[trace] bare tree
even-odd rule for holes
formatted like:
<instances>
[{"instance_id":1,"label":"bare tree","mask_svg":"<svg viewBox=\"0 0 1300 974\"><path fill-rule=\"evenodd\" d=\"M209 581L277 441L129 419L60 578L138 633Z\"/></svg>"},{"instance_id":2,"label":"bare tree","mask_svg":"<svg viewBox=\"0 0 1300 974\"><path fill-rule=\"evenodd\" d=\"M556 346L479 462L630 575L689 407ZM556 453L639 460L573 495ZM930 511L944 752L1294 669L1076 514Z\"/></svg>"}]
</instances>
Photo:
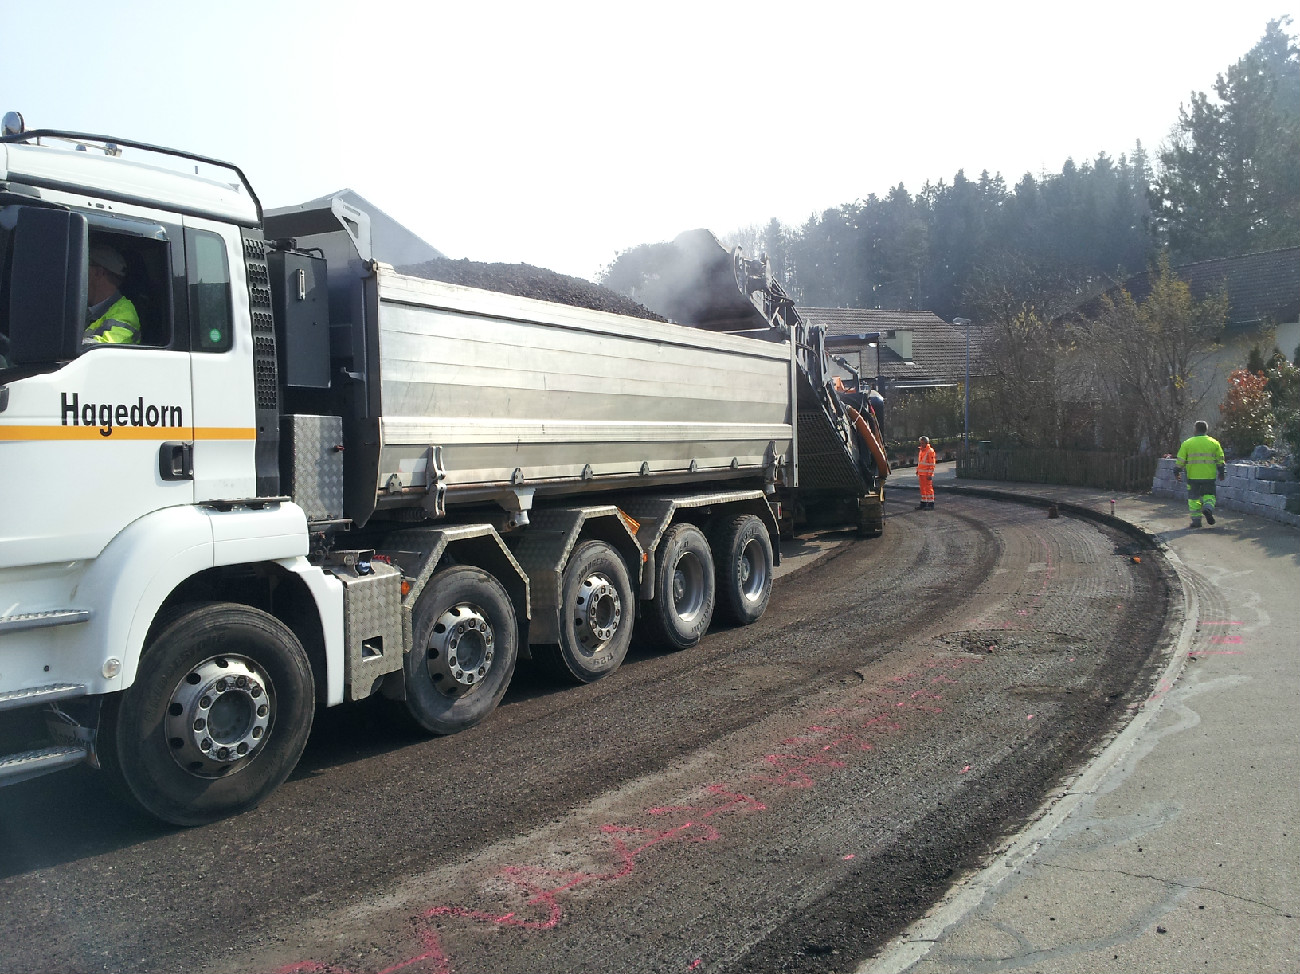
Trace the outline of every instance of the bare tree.
<instances>
[{"instance_id":1,"label":"bare tree","mask_svg":"<svg viewBox=\"0 0 1300 974\"><path fill-rule=\"evenodd\" d=\"M984 344L981 353L995 429L1008 444L1036 447L1056 446L1059 405L1057 373L1063 351L1059 330L1054 328L1029 305L1023 305L1017 310L1005 309L1003 313L986 320Z\"/></svg>"},{"instance_id":2,"label":"bare tree","mask_svg":"<svg viewBox=\"0 0 1300 974\"><path fill-rule=\"evenodd\" d=\"M1060 446L1061 418L1072 395L1070 383L1062 385L1062 370L1070 352L1068 332L1050 323L1056 314L1076 304L1086 284L1057 263L1009 252L986 254L963 295L963 303L982 326L983 338L980 350L982 391L992 409L994 434L1005 443L1037 447Z\"/></svg>"},{"instance_id":3,"label":"bare tree","mask_svg":"<svg viewBox=\"0 0 1300 974\"><path fill-rule=\"evenodd\" d=\"M1151 291L1140 303L1124 288L1114 297L1102 297L1099 316L1079 324L1079 347L1093 363L1095 380L1103 395L1104 408L1111 414L1114 434L1128 440L1115 446L1146 452L1163 452L1177 445L1196 405L1208 389L1209 378L1202 369L1227 319L1227 297L1222 294L1200 302L1193 300L1188 284L1172 273L1167 256L1162 256L1150 276Z\"/></svg>"}]
</instances>

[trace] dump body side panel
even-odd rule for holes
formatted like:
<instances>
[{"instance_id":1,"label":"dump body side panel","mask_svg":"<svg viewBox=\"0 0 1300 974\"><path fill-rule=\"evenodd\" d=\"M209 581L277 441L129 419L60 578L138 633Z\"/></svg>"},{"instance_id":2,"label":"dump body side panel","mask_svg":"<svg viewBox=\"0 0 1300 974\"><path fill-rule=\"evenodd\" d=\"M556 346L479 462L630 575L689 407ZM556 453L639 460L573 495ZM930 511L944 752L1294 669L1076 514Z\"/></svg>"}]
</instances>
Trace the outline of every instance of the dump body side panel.
<instances>
[{"instance_id":1,"label":"dump body side panel","mask_svg":"<svg viewBox=\"0 0 1300 974\"><path fill-rule=\"evenodd\" d=\"M664 482L761 479L775 456L789 453L793 432L789 391L791 359L787 343L738 337L402 276L379 264L379 347L382 407L381 442L376 486L378 507L410 490L430 487L430 447L441 447L448 504L485 498L526 484L555 495L629 477L646 488Z\"/></svg>"}]
</instances>

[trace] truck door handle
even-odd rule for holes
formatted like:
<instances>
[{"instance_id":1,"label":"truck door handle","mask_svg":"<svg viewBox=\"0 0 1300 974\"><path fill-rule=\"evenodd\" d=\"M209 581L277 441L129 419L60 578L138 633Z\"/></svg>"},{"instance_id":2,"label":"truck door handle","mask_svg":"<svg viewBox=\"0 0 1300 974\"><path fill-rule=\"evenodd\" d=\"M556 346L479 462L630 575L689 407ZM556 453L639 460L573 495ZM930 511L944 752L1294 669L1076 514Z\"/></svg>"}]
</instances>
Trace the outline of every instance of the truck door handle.
<instances>
[{"instance_id":1,"label":"truck door handle","mask_svg":"<svg viewBox=\"0 0 1300 974\"><path fill-rule=\"evenodd\" d=\"M161 478L166 481L193 480L193 443L169 441L161 445L159 453L159 469Z\"/></svg>"}]
</instances>

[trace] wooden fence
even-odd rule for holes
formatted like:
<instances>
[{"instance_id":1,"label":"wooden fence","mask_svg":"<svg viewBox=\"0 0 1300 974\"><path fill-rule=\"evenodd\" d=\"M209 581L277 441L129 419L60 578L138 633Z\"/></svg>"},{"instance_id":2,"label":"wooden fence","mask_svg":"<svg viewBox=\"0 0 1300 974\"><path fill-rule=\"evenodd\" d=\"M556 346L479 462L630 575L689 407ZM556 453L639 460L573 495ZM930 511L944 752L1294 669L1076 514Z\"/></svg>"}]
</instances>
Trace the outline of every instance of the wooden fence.
<instances>
[{"instance_id":1,"label":"wooden fence","mask_svg":"<svg viewBox=\"0 0 1300 974\"><path fill-rule=\"evenodd\" d=\"M1127 456L1113 452L1049 449L991 449L987 450L972 450L957 457L957 478L1073 485L1134 492L1151 490L1158 459L1151 456Z\"/></svg>"}]
</instances>

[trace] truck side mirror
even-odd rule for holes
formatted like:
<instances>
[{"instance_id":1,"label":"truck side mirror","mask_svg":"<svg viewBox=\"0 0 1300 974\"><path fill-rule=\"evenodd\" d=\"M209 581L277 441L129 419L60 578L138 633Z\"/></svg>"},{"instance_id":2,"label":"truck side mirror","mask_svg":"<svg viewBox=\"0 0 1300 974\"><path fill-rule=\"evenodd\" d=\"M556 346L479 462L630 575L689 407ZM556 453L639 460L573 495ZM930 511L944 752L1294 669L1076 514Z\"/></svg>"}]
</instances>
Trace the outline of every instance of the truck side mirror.
<instances>
[{"instance_id":1,"label":"truck side mirror","mask_svg":"<svg viewBox=\"0 0 1300 974\"><path fill-rule=\"evenodd\" d=\"M39 207L20 207L12 235L12 257L9 287L9 366L54 365L77 357L86 323L88 234L86 217L69 211Z\"/></svg>"}]
</instances>

